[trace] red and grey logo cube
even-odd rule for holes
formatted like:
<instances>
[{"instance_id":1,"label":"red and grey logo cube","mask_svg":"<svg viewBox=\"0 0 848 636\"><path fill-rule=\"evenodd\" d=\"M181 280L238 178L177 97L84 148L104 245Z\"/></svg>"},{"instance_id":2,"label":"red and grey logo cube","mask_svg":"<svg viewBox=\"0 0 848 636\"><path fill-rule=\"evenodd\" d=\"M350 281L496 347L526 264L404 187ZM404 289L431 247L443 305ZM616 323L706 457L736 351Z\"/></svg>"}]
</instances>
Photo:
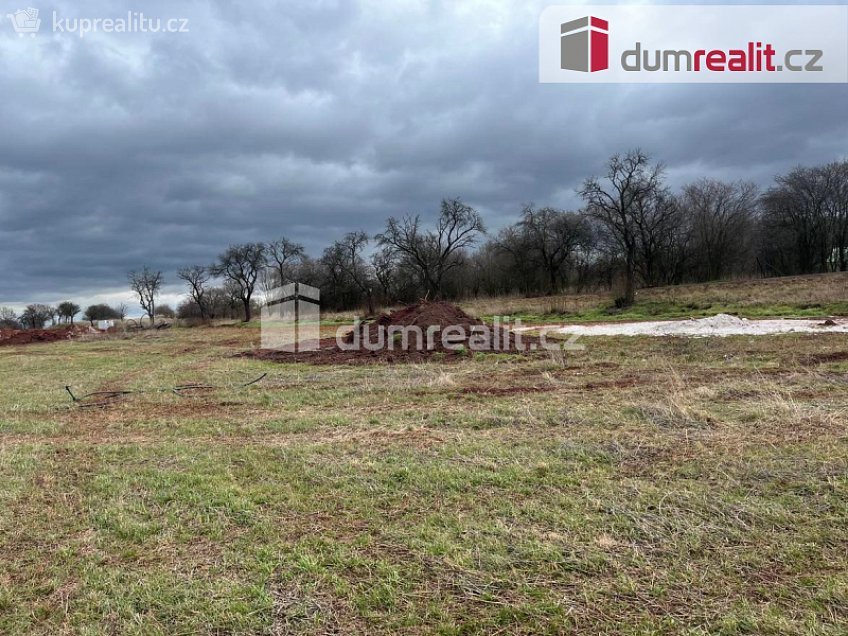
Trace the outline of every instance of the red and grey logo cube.
<instances>
[{"instance_id":1,"label":"red and grey logo cube","mask_svg":"<svg viewBox=\"0 0 848 636\"><path fill-rule=\"evenodd\" d=\"M609 65L608 21L592 16L588 16L561 24L561 69L585 72L593 72L608 69Z\"/></svg>"}]
</instances>

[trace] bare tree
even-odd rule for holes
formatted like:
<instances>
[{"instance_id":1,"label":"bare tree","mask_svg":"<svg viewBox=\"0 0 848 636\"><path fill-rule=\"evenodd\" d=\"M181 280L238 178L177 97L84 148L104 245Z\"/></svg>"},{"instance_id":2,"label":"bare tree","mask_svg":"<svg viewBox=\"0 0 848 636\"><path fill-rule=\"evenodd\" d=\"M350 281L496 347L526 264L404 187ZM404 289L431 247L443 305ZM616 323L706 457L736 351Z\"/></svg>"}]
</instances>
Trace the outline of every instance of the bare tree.
<instances>
[{"instance_id":1,"label":"bare tree","mask_svg":"<svg viewBox=\"0 0 848 636\"><path fill-rule=\"evenodd\" d=\"M792 269L800 273L819 273L828 271L833 248L828 207L831 183L827 174L819 168L798 167L788 174L776 177L776 185L768 190L762 198L766 225L772 231L782 231L789 242L779 251L789 252L793 258Z\"/></svg>"},{"instance_id":2,"label":"bare tree","mask_svg":"<svg viewBox=\"0 0 848 636\"><path fill-rule=\"evenodd\" d=\"M81 309L79 305L69 301L66 301L59 304L57 308L58 314L61 320L66 323L73 325L75 316L80 313Z\"/></svg>"},{"instance_id":3,"label":"bare tree","mask_svg":"<svg viewBox=\"0 0 848 636\"><path fill-rule=\"evenodd\" d=\"M768 190L762 198L763 227L766 237L764 252L771 269L777 273L815 273L848 269L848 162L843 161L822 166L796 168L789 173L776 178L776 185Z\"/></svg>"},{"instance_id":4,"label":"bare tree","mask_svg":"<svg viewBox=\"0 0 848 636\"><path fill-rule=\"evenodd\" d=\"M209 319L231 319L236 317L240 311L241 302L236 296L235 301L228 290L232 285L229 280L221 287L209 287L204 294L204 301L206 305L206 314ZM188 299L180 304L177 311L178 318L201 318L200 309L194 299Z\"/></svg>"},{"instance_id":5,"label":"bare tree","mask_svg":"<svg viewBox=\"0 0 848 636\"><path fill-rule=\"evenodd\" d=\"M755 184L747 182L726 183L712 179L703 178L683 188L681 204L691 225L692 235L692 247L695 275L700 280L717 280L726 276L743 262L750 250L759 194Z\"/></svg>"},{"instance_id":6,"label":"bare tree","mask_svg":"<svg viewBox=\"0 0 848 636\"><path fill-rule=\"evenodd\" d=\"M0 307L0 328L13 329L17 329L21 326L15 311L8 307Z\"/></svg>"},{"instance_id":7,"label":"bare tree","mask_svg":"<svg viewBox=\"0 0 848 636\"><path fill-rule=\"evenodd\" d=\"M330 306L343 307L353 306L358 300L357 291L352 289L343 262L345 256L342 249L336 244L325 249L319 261L322 274L322 300Z\"/></svg>"},{"instance_id":8,"label":"bare tree","mask_svg":"<svg viewBox=\"0 0 848 636\"><path fill-rule=\"evenodd\" d=\"M40 329L44 328L51 315L51 308L43 304L29 304L20 317L20 322L25 328L34 329Z\"/></svg>"},{"instance_id":9,"label":"bare tree","mask_svg":"<svg viewBox=\"0 0 848 636\"><path fill-rule=\"evenodd\" d=\"M826 174L829 187L828 197L825 205L826 213L829 222L831 238L831 255L829 261L830 269L834 271L848 271L848 161L830 163L820 169Z\"/></svg>"},{"instance_id":10,"label":"bare tree","mask_svg":"<svg viewBox=\"0 0 848 636\"><path fill-rule=\"evenodd\" d=\"M156 299L159 295L164 281L164 277L161 271L154 271L146 267L140 271L133 271L128 274L128 278L132 291L138 296L140 305L150 319L151 326L155 325L155 313Z\"/></svg>"},{"instance_id":11,"label":"bare tree","mask_svg":"<svg viewBox=\"0 0 848 636\"><path fill-rule=\"evenodd\" d=\"M100 320L113 320L121 317L117 309L105 304L90 305L85 311L83 315L83 318L88 321L93 322Z\"/></svg>"},{"instance_id":12,"label":"bare tree","mask_svg":"<svg viewBox=\"0 0 848 636\"><path fill-rule=\"evenodd\" d=\"M232 280L226 278L221 289L223 293L222 298L225 301L229 316L236 317L240 317L245 320L246 316L241 295L241 286Z\"/></svg>"},{"instance_id":13,"label":"bare tree","mask_svg":"<svg viewBox=\"0 0 848 636\"><path fill-rule=\"evenodd\" d=\"M188 284L190 298L196 305L200 313L200 318L205 321L209 316L209 305L207 301L207 286L212 276L208 268L203 266L193 266L178 270L178 277Z\"/></svg>"},{"instance_id":14,"label":"bare tree","mask_svg":"<svg viewBox=\"0 0 848 636\"><path fill-rule=\"evenodd\" d=\"M445 275L452 270L462 265L464 250L474 245L479 235L485 231L483 220L476 210L457 199L442 200L440 215L435 230L426 231L421 228L420 216L409 217L399 220L393 217L388 220L386 230L376 237L380 245L388 248L416 272L428 295L438 298L442 294Z\"/></svg>"},{"instance_id":15,"label":"bare tree","mask_svg":"<svg viewBox=\"0 0 848 636\"><path fill-rule=\"evenodd\" d=\"M244 321L249 322L252 318L252 311L251 300L254 293L257 281L266 264L266 246L261 243L248 243L230 246L224 253L220 255L216 264L211 267L212 275L225 277L231 285L231 290L242 304L244 309Z\"/></svg>"},{"instance_id":16,"label":"bare tree","mask_svg":"<svg viewBox=\"0 0 848 636\"><path fill-rule=\"evenodd\" d=\"M172 319L176 318L176 312L170 305L166 304L161 304L156 307L156 315L163 318Z\"/></svg>"},{"instance_id":17,"label":"bare tree","mask_svg":"<svg viewBox=\"0 0 848 636\"><path fill-rule=\"evenodd\" d=\"M574 262L576 249L582 245L586 246L591 240L591 232L586 219L579 214L566 212L549 207L537 209L531 204L524 207L521 214L521 221L500 234L496 245L511 254L516 264L524 267L536 274L541 273L546 279L545 283L548 293L553 294L559 290L568 266Z\"/></svg>"},{"instance_id":18,"label":"bare tree","mask_svg":"<svg viewBox=\"0 0 848 636\"><path fill-rule=\"evenodd\" d=\"M46 307L48 317L51 323L51 326L56 326L57 322L58 313L58 307L51 305Z\"/></svg>"},{"instance_id":19,"label":"bare tree","mask_svg":"<svg viewBox=\"0 0 848 636\"><path fill-rule=\"evenodd\" d=\"M393 300L395 292L395 273L397 265L397 261L391 249L383 248L373 253L371 257L371 267L374 274L375 278L380 286L384 301L389 301Z\"/></svg>"},{"instance_id":20,"label":"bare tree","mask_svg":"<svg viewBox=\"0 0 848 636\"><path fill-rule=\"evenodd\" d=\"M608 162L604 182L595 177L587 179L579 193L587 203L589 213L603 225L623 256L625 263L625 288L623 300L627 304L632 304L635 299L637 264L639 245L639 231L637 222L649 199L656 196L662 187L663 166L659 164L651 166L649 156L637 149L627 152L624 156L614 155Z\"/></svg>"},{"instance_id":21,"label":"bare tree","mask_svg":"<svg viewBox=\"0 0 848 636\"><path fill-rule=\"evenodd\" d=\"M676 197L666 190L659 190L655 194L640 201L636 207L634 222L637 234L637 250L636 269L644 285L650 287L666 284L680 283L684 275L684 267L689 256L688 252L690 237L689 227Z\"/></svg>"},{"instance_id":22,"label":"bare tree","mask_svg":"<svg viewBox=\"0 0 848 636\"><path fill-rule=\"evenodd\" d=\"M297 263L302 262L306 255L303 245L294 242L286 238L281 238L272 242L267 245L267 257L269 265L274 269L275 285L283 285L292 281L292 269Z\"/></svg>"},{"instance_id":23,"label":"bare tree","mask_svg":"<svg viewBox=\"0 0 848 636\"><path fill-rule=\"evenodd\" d=\"M328 261L338 267L341 272L355 287L361 296L366 299L369 314L373 315L375 311L373 290L374 280L371 269L363 257L363 253L369 242L368 236L364 231L347 233L342 240L336 242L329 248Z\"/></svg>"},{"instance_id":24,"label":"bare tree","mask_svg":"<svg viewBox=\"0 0 848 636\"><path fill-rule=\"evenodd\" d=\"M495 255L507 260L495 261L500 263L506 279L505 287L498 289L496 293L507 293L517 287L524 293L532 293L538 291L539 287L537 264L531 261L527 256L530 250L527 237L517 223L503 228L494 239L485 245L483 250L488 252L488 257L493 260Z\"/></svg>"}]
</instances>

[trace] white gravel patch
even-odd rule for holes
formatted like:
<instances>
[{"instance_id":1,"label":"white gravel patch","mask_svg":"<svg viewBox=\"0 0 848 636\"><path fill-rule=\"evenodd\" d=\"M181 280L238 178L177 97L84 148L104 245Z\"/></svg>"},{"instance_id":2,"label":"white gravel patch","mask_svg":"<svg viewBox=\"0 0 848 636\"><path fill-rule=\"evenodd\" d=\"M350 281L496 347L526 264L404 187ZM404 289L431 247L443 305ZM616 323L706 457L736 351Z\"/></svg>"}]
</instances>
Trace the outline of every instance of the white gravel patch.
<instances>
[{"instance_id":1,"label":"white gravel patch","mask_svg":"<svg viewBox=\"0 0 848 636\"><path fill-rule=\"evenodd\" d=\"M725 314L720 314L712 317L695 319L642 322L614 322L599 324L590 324L550 325L542 327L527 327L515 329L522 332L544 330L550 334L571 334L581 336L672 336L695 337L722 337L740 335L769 335L791 333L848 333L848 319L838 319L833 326L825 326L822 320L778 319L751 320Z\"/></svg>"}]
</instances>

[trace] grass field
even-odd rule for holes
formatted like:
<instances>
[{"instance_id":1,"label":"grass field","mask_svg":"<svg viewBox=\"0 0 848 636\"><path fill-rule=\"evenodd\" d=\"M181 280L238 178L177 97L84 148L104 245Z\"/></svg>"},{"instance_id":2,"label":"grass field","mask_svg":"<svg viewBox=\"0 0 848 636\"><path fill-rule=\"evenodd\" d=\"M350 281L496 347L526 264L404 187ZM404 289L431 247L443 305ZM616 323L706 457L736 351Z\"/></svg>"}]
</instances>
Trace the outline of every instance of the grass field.
<instances>
[{"instance_id":1,"label":"grass field","mask_svg":"<svg viewBox=\"0 0 848 636\"><path fill-rule=\"evenodd\" d=\"M341 367L281 365L232 356L258 343L256 329L231 327L150 332L129 337L0 349L0 634L540 634L848 634L848 337L833 334L714 339L592 338L566 357L479 356L450 364ZM98 410L77 408L63 389L69 383L76 390L145 389ZM183 397L155 389L196 382L222 386ZM267 379L244 390L234 386L268 372Z\"/></svg>"},{"instance_id":2,"label":"grass field","mask_svg":"<svg viewBox=\"0 0 848 636\"><path fill-rule=\"evenodd\" d=\"M710 316L720 313L730 313L749 318L824 317L834 315L848 315L848 273L843 273L685 285L639 290L634 306L621 311L612 307L610 293L577 294L536 298L504 298L472 300L461 305L473 315L489 316L506 314L519 317L529 322L542 322L558 320L582 321L637 320L669 319Z\"/></svg>"}]
</instances>

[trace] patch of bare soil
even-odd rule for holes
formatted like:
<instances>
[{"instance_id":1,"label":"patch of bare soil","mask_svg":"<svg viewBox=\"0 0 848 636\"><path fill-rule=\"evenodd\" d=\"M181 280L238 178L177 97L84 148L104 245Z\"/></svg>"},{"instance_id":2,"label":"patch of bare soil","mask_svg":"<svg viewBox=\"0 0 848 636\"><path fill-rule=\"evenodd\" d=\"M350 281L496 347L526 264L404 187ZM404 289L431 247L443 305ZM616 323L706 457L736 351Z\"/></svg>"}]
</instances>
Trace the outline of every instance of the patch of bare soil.
<instances>
[{"instance_id":1,"label":"patch of bare soil","mask_svg":"<svg viewBox=\"0 0 848 636\"><path fill-rule=\"evenodd\" d=\"M531 386L527 387L466 387L458 391L462 394L467 395L475 395L492 396L496 397L550 392L557 390L557 387L540 387Z\"/></svg>"},{"instance_id":2,"label":"patch of bare soil","mask_svg":"<svg viewBox=\"0 0 848 636\"><path fill-rule=\"evenodd\" d=\"M26 329L22 330L10 329L6 329L0 330L0 346L10 346L23 345L37 343L47 343L73 339L90 333L90 328L81 326L67 326L48 329Z\"/></svg>"},{"instance_id":3,"label":"patch of bare soil","mask_svg":"<svg viewBox=\"0 0 848 636\"><path fill-rule=\"evenodd\" d=\"M583 388L587 390L618 389L635 387L650 382L650 378L644 377L639 377L628 376L611 380L605 380L586 383Z\"/></svg>"},{"instance_id":4,"label":"patch of bare soil","mask_svg":"<svg viewBox=\"0 0 848 636\"><path fill-rule=\"evenodd\" d=\"M848 351L838 351L822 354L814 354L804 357L802 361L805 364L818 364L838 362L848 361Z\"/></svg>"},{"instance_id":5,"label":"patch of bare soil","mask_svg":"<svg viewBox=\"0 0 848 636\"><path fill-rule=\"evenodd\" d=\"M238 354L243 357L287 363L334 364L413 363L431 360L436 355L440 361L457 361L476 351L489 351L503 353L525 353L531 351L531 346L537 339L524 336L517 336L505 328L486 325L450 303L424 301L389 314L384 314L373 321L357 325L343 340L342 346L333 338L320 340L319 350L297 353L261 349Z\"/></svg>"}]
</instances>

